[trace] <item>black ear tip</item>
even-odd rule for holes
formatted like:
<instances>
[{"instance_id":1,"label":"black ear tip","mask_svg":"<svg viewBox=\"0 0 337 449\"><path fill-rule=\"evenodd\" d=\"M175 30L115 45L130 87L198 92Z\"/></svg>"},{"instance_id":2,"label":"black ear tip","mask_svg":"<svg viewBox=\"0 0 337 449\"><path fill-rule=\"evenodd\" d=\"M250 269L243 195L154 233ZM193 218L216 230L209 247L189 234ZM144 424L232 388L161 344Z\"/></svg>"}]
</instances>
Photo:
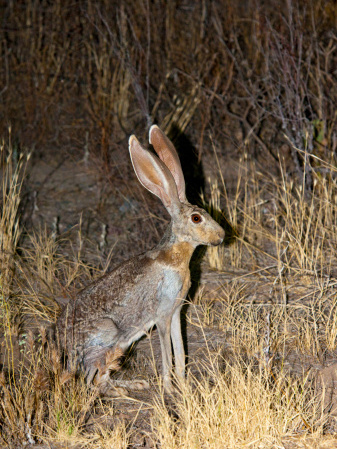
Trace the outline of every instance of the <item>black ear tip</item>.
<instances>
[{"instance_id":1,"label":"black ear tip","mask_svg":"<svg viewBox=\"0 0 337 449\"><path fill-rule=\"evenodd\" d=\"M161 132L162 132L158 126L156 125L152 125L149 131L149 142L152 146L151 138L151 134L152 135L154 131L159 130Z\"/></svg>"},{"instance_id":2,"label":"black ear tip","mask_svg":"<svg viewBox=\"0 0 337 449\"><path fill-rule=\"evenodd\" d=\"M138 140L135 135L131 135L129 139L129 147L131 147L133 143L134 142L138 142Z\"/></svg>"}]
</instances>

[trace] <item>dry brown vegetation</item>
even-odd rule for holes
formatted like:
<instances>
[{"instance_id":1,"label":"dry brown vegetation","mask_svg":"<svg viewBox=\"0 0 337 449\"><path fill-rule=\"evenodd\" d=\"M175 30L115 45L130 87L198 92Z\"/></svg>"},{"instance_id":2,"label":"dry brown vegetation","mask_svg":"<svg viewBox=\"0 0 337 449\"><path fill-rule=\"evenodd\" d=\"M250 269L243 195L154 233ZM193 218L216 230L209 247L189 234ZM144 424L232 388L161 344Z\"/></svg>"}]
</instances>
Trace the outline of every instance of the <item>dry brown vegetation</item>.
<instances>
[{"instance_id":1,"label":"dry brown vegetation","mask_svg":"<svg viewBox=\"0 0 337 449\"><path fill-rule=\"evenodd\" d=\"M335 0L239 1L230 0L172 1L29 1L1 3L0 50L1 207L0 228L0 323L1 327L0 418L0 445L13 448L22 446L116 448L260 448L335 447L337 404L334 384L337 380L337 193L336 158L337 140L337 8ZM188 198L207 207L226 229L226 242L222 247L208 249L203 259L196 257L192 269L194 283L185 315L188 358L187 382L171 397L164 396L157 372L157 333L141 342L118 375L150 379L152 391L117 399L99 397L95 388L88 388L78 374L66 372L51 328L65 300L120 261L151 246L159 238L166 222L161 205L138 187L128 159L127 138L134 132L144 141L149 125L158 123L176 143L186 177Z\"/></svg>"}]
</instances>

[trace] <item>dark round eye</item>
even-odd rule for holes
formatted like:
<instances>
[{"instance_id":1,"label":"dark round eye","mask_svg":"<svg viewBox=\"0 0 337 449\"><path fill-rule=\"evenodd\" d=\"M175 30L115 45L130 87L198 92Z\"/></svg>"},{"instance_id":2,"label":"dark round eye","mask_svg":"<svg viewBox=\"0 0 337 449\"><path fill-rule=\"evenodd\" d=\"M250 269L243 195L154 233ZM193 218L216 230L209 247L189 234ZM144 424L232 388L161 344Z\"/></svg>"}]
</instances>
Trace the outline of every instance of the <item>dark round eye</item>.
<instances>
[{"instance_id":1,"label":"dark round eye","mask_svg":"<svg viewBox=\"0 0 337 449\"><path fill-rule=\"evenodd\" d=\"M196 213L194 214L192 214L191 219L193 223L200 223L202 220L202 218L200 214Z\"/></svg>"}]
</instances>

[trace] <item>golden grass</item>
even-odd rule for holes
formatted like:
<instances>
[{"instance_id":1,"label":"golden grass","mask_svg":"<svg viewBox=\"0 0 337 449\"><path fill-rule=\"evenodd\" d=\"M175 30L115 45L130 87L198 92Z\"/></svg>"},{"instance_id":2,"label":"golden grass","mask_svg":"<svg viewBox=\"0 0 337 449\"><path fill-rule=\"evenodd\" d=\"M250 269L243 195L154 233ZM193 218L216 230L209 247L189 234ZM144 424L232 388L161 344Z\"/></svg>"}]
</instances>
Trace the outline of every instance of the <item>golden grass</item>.
<instances>
[{"instance_id":1,"label":"golden grass","mask_svg":"<svg viewBox=\"0 0 337 449\"><path fill-rule=\"evenodd\" d=\"M83 378L75 377L75 374L64 370L60 363L61 357L53 343L46 342L45 335L40 336L38 345L33 335L30 331L22 346L22 360L16 368L15 372L10 370L7 377L2 371L0 379L2 401L0 408L0 419L2 427L0 442L10 447L23 444L24 442L32 444L52 441L64 444L81 444L81 447L108 447L112 440L118 442L122 448L127 439L125 429L118 427L112 430L100 428L99 419L92 432L84 430L89 419L98 418L113 419L114 413L113 407L102 403L100 399L96 388L89 388L85 383Z\"/></svg>"},{"instance_id":2,"label":"golden grass","mask_svg":"<svg viewBox=\"0 0 337 449\"><path fill-rule=\"evenodd\" d=\"M237 359L232 366L224 360L214 360L210 359L209 364L202 375L197 378L190 376L176 396L174 414L169 411L160 400L156 403L153 424L155 432L165 448L196 448L205 447L209 448L262 447L275 447L282 444L282 439L290 435L305 433L321 433L324 422L320 405L312 395L310 384L304 379L302 383L292 382L283 376L273 380L267 370L246 363Z\"/></svg>"},{"instance_id":3,"label":"golden grass","mask_svg":"<svg viewBox=\"0 0 337 449\"><path fill-rule=\"evenodd\" d=\"M2 193L1 202L0 233L0 275L1 297L2 301L8 302L14 273L14 259L21 231L19 221L19 209L21 197L22 182L27 161L29 160L29 154L27 158L21 153L18 155L16 150L14 153L11 142L11 130L9 130L9 142L7 146L3 141L0 147L0 166L2 167L1 188Z\"/></svg>"}]
</instances>

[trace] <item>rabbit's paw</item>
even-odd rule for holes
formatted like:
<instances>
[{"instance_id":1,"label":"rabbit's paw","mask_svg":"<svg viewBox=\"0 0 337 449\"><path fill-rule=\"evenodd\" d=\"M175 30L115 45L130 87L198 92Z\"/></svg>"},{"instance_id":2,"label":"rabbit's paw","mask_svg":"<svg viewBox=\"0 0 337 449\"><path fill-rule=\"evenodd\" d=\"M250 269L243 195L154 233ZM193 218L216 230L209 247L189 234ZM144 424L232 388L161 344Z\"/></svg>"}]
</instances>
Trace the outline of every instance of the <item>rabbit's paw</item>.
<instances>
[{"instance_id":1,"label":"rabbit's paw","mask_svg":"<svg viewBox=\"0 0 337 449\"><path fill-rule=\"evenodd\" d=\"M144 380L136 380L131 382L133 383L129 386L133 388L131 389L138 390L145 390L150 388L150 386L148 382Z\"/></svg>"},{"instance_id":2,"label":"rabbit's paw","mask_svg":"<svg viewBox=\"0 0 337 449\"><path fill-rule=\"evenodd\" d=\"M111 385L109 389L105 389L104 396L107 397L115 398L123 396L128 396L128 390L124 387L115 385Z\"/></svg>"}]
</instances>

